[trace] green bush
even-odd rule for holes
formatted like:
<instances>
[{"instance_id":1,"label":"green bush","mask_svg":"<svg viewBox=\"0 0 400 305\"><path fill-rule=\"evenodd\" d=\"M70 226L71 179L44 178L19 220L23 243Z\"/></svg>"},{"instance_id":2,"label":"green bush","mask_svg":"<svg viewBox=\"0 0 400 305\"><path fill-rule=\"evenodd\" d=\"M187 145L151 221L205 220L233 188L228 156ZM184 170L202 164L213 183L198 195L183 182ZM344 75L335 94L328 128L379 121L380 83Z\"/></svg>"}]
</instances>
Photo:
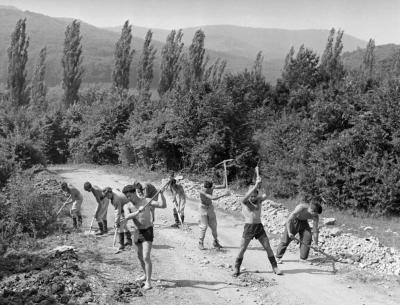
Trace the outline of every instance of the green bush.
<instances>
[{"instance_id":1,"label":"green bush","mask_svg":"<svg viewBox=\"0 0 400 305\"><path fill-rule=\"evenodd\" d=\"M26 172L21 172L12 176L7 184L6 189L7 199L0 200L1 210L0 216L1 216L4 233L10 242L17 242L26 235L35 238L45 236L51 229L56 220L55 214L61 202L60 198L57 194L43 193L35 186L34 181Z\"/></svg>"}]
</instances>

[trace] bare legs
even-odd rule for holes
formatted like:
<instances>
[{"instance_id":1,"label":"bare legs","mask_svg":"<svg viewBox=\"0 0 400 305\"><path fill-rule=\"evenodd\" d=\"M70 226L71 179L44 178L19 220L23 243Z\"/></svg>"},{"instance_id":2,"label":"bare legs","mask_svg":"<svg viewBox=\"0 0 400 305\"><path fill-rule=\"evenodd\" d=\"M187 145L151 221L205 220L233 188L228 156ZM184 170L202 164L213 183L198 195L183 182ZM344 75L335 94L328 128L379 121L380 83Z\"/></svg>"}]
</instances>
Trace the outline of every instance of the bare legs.
<instances>
[{"instance_id":1,"label":"bare legs","mask_svg":"<svg viewBox=\"0 0 400 305\"><path fill-rule=\"evenodd\" d=\"M150 256L152 247L152 242L150 242L144 241L143 243L139 243L137 244L138 252L138 258L142 268L145 275L146 276L140 278L145 280L145 284L144 289L149 289L152 287L151 284L152 264Z\"/></svg>"}]
</instances>

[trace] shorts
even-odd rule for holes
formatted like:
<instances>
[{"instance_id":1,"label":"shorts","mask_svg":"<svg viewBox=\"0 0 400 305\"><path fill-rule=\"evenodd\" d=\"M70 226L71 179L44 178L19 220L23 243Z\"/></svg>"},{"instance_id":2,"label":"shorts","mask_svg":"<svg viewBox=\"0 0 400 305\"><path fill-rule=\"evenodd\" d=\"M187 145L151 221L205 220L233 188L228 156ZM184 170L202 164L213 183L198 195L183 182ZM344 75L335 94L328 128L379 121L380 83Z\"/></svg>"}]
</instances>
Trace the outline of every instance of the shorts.
<instances>
[{"instance_id":1,"label":"shorts","mask_svg":"<svg viewBox=\"0 0 400 305\"><path fill-rule=\"evenodd\" d=\"M255 238L258 239L264 236L265 235L266 237L266 231L265 233L264 227L262 223L258 223L256 224L246 224L244 225L244 229L242 237L247 240Z\"/></svg>"},{"instance_id":2,"label":"shorts","mask_svg":"<svg viewBox=\"0 0 400 305\"><path fill-rule=\"evenodd\" d=\"M138 237L134 244L137 244L142 243L146 241L149 242L153 242L154 237L153 226L150 227L146 229L139 229L138 232Z\"/></svg>"}]
</instances>

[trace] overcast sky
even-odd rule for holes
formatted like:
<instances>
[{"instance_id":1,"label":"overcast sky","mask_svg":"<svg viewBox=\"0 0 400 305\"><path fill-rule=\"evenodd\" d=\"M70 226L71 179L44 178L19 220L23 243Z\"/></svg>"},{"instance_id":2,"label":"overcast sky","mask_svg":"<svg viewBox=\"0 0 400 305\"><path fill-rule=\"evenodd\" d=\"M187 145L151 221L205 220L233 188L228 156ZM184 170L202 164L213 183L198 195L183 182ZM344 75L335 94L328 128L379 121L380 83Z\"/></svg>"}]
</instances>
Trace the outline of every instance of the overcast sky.
<instances>
[{"instance_id":1,"label":"overcast sky","mask_svg":"<svg viewBox=\"0 0 400 305\"><path fill-rule=\"evenodd\" d=\"M375 39L376 44L393 43L400 43L400 0L255 0L135 0L0 0L0 5L12 5L20 9L33 11L55 17L67 17L76 18L99 27L115 26L120 25L128 18L132 24L153 28L162 28L167 29L216 24L229 24L254 27L294 29L328 29L332 27L344 29L346 33L365 40L371 38Z\"/></svg>"}]
</instances>

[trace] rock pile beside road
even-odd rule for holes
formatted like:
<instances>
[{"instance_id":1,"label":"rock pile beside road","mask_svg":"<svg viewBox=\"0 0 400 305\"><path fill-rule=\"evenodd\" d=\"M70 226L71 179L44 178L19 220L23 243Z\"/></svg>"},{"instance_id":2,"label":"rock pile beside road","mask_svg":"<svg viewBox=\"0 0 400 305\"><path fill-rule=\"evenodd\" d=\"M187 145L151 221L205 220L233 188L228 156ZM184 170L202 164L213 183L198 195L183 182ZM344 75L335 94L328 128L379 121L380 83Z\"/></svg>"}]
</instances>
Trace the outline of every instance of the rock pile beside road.
<instances>
[{"instance_id":1,"label":"rock pile beside road","mask_svg":"<svg viewBox=\"0 0 400 305\"><path fill-rule=\"evenodd\" d=\"M367 238L359 237L349 233L343 233L342 227L335 226L336 222L334 218L323 218L320 222L320 246L323 251L339 259L344 263L353 265L363 269L371 269L380 273L400 275L400 252L396 249L384 246L379 242L378 238L371 236ZM266 200L263 204L262 220L265 228L269 234L281 234L284 230L284 225L289 213L288 209L283 205L277 202L270 200ZM216 207L229 211L241 211L241 195L231 193L231 195L222 198L216 202ZM186 179L179 181L183 186L188 197L199 200L199 191L202 185ZM216 195L222 194L225 190L215 190ZM289 249L294 249L293 245Z\"/></svg>"}]
</instances>

